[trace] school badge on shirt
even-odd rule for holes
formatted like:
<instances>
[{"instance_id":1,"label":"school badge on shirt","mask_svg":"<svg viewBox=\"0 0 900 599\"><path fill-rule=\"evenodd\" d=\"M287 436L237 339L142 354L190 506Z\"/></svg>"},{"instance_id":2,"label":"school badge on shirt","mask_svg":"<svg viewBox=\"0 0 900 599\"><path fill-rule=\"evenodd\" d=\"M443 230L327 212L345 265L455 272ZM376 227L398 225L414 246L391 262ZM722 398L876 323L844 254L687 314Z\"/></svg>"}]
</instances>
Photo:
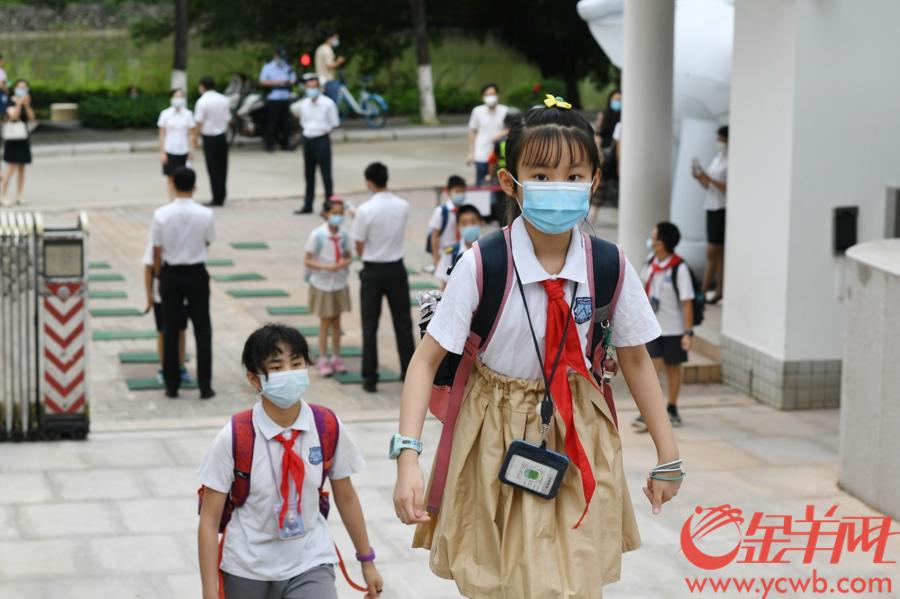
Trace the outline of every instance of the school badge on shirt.
<instances>
[{"instance_id":1,"label":"school badge on shirt","mask_svg":"<svg viewBox=\"0 0 900 599\"><path fill-rule=\"evenodd\" d=\"M591 298L587 297L580 297L576 298L573 310L573 315L577 324L582 324L588 321L592 315L592 311Z\"/></svg>"},{"instance_id":2,"label":"school badge on shirt","mask_svg":"<svg viewBox=\"0 0 900 599\"><path fill-rule=\"evenodd\" d=\"M323 463L323 455L321 446L317 446L315 447L311 447L309 451L309 463L313 465L317 465Z\"/></svg>"}]
</instances>

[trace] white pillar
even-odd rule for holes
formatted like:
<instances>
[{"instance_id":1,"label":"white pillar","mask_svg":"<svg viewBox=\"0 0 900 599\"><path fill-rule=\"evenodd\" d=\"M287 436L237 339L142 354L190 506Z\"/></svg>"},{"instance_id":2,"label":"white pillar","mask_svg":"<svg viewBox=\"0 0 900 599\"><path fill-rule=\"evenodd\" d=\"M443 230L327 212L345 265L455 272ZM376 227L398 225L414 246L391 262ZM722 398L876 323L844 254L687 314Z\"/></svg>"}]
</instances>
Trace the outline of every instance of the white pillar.
<instances>
[{"instance_id":1,"label":"white pillar","mask_svg":"<svg viewBox=\"0 0 900 599\"><path fill-rule=\"evenodd\" d=\"M631 263L640 263L646 255L645 239L657 222L668 219L672 174L673 45L675 0L627 0L624 10L624 56L623 79L622 150L620 170L619 241Z\"/></svg>"}]
</instances>

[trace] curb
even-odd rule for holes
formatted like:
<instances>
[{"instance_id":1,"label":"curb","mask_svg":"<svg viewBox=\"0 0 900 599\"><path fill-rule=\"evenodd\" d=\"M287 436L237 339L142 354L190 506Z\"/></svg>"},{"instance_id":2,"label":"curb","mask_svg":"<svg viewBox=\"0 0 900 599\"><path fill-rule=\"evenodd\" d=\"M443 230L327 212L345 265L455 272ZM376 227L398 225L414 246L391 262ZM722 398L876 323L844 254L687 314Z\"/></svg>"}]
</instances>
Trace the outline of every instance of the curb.
<instances>
[{"instance_id":1,"label":"curb","mask_svg":"<svg viewBox=\"0 0 900 599\"><path fill-rule=\"evenodd\" d=\"M355 129L347 130L341 129L332 134L332 141L337 143L388 141L424 139L443 139L463 137L467 135L468 129L465 125L429 127L425 126L407 127L392 129ZM50 157L119 154L158 151L158 140L92 142L86 142L59 144L38 144L32 146L32 155L39 157ZM255 137L248 145L258 143ZM244 144L237 142L238 147Z\"/></svg>"}]
</instances>

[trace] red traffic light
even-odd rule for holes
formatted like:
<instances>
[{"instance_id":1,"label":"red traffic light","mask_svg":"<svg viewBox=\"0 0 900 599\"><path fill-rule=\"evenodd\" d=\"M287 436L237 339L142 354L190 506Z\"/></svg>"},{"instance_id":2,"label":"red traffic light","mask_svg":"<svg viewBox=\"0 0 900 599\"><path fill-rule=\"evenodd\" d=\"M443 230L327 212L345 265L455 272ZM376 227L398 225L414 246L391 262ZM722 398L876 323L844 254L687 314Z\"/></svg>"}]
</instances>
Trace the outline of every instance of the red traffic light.
<instances>
[{"instance_id":1,"label":"red traffic light","mask_svg":"<svg viewBox=\"0 0 900 599\"><path fill-rule=\"evenodd\" d=\"M309 53L305 53L300 56L300 57L299 61L302 67L307 67L311 65L311 58Z\"/></svg>"}]
</instances>

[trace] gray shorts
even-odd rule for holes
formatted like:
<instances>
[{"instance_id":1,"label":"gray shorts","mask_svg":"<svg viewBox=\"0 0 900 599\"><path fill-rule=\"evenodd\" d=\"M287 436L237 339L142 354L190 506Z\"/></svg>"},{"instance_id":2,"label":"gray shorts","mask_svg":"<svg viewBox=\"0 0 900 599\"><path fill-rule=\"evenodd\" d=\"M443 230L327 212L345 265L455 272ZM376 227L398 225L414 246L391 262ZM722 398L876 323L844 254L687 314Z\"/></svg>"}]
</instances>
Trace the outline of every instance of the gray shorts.
<instances>
[{"instance_id":1,"label":"gray shorts","mask_svg":"<svg viewBox=\"0 0 900 599\"><path fill-rule=\"evenodd\" d=\"M235 576L223 571L223 576L226 599L337 599L334 567L330 564L325 564L313 568L288 580L280 581L259 581Z\"/></svg>"}]
</instances>

